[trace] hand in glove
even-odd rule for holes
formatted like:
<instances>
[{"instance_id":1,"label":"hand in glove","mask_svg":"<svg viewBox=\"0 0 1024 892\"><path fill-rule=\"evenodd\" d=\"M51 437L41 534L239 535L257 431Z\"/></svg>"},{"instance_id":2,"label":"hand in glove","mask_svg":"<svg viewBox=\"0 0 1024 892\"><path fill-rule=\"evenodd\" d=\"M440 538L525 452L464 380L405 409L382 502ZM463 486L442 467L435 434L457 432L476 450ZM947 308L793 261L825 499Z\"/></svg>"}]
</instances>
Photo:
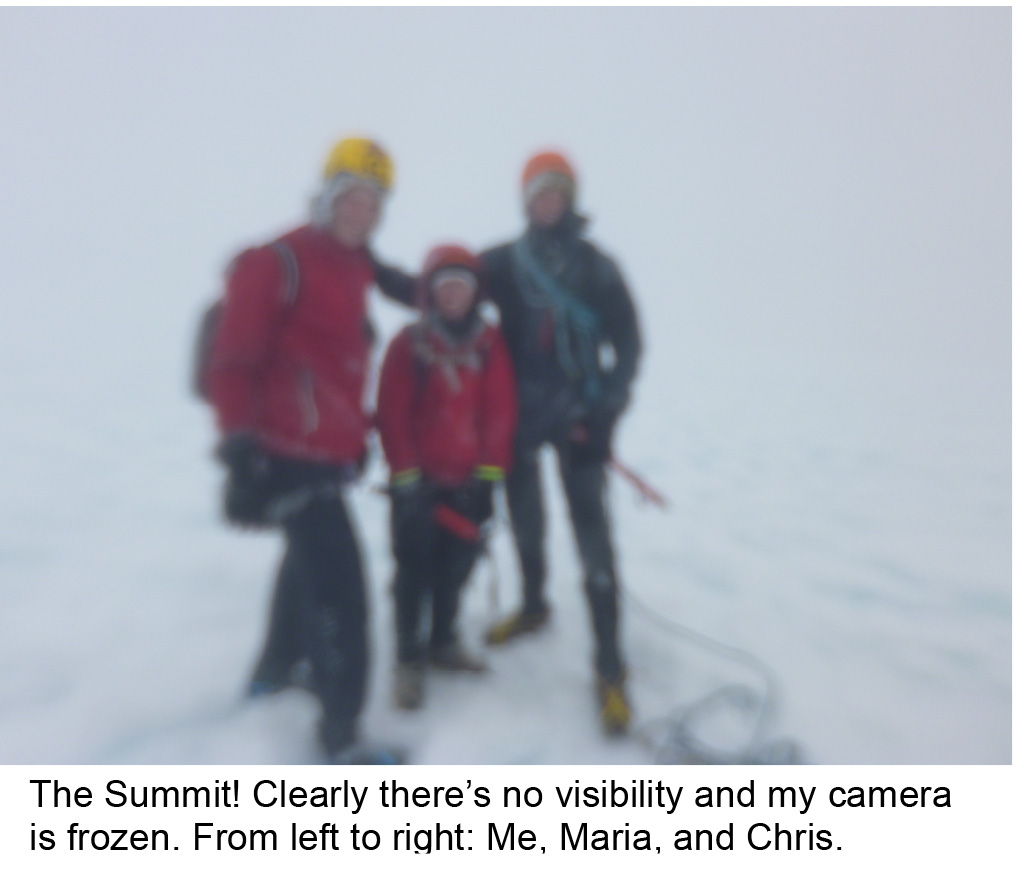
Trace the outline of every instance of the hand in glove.
<instances>
[{"instance_id":1,"label":"hand in glove","mask_svg":"<svg viewBox=\"0 0 1024 892\"><path fill-rule=\"evenodd\" d=\"M597 463L604 464L611 459L611 445L615 426L628 401L628 394L620 390L614 389L606 393L599 403L589 410L570 433L569 440L570 453L574 461L580 464Z\"/></svg>"},{"instance_id":2,"label":"hand in glove","mask_svg":"<svg viewBox=\"0 0 1024 892\"><path fill-rule=\"evenodd\" d=\"M613 429L613 424L587 417L576 425L569 434L569 454L573 463L581 465L588 464L604 464L611 458L611 441Z\"/></svg>"},{"instance_id":3,"label":"hand in glove","mask_svg":"<svg viewBox=\"0 0 1024 892\"><path fill-rule=\"evenodd\" d=\"M233 434L226 438L217 449L217 457L229 468L224 493L224 510L228 521L247 527L267 526L266 510L271 494L271 468L269 456L253 436L246 434Z\"/></svg>"},{"instance_id":4,"label":"hand in glove","mask_svg":"<svg viewBox=\"0 0 1024 892\"><path fill-rule=\"evenodd\" d=\"M493 500L494 481L488 479L484 479L479 476L475 476L456 490L453 496L453 506L456 511L478 526L483 524L493 516L494 507Z\"/></svg>"}]
</instances>

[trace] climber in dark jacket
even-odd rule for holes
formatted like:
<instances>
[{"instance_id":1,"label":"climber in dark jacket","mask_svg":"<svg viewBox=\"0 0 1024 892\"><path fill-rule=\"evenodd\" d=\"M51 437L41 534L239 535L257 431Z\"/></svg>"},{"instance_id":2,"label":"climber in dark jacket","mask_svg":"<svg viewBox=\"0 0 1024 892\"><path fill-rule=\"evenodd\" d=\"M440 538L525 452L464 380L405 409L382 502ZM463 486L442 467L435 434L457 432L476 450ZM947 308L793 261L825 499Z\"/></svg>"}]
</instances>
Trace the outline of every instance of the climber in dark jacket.
<instances>
[{"instance_id":1,"label":"climber in dark jacket","mask_svg":"<svg viewBox=\"0 0 1024 892\"><path fill-rule=\"evenodd\" d=\"M523 200L529 226L520 238L482 253L486 288L501 312L501 326L512 357L517 382L519 418L515 455L505 488L522 572L523 600L519 611L491 628L487 640L496 645L544 626L551 612L545 588L544 513L537 454L546 443L555 449L581 561L596 643L596 668L602 721L609 734L625 732L631 717L624 686L625 672L618 636L619 584L605 498L606 472L614 429L628 403L642 348L633 300L615 262L582 236L587 221L575 211L576 174L564 155L554 152L543 152L529 159L522 176Z\"/></svg>"}]
</instances>

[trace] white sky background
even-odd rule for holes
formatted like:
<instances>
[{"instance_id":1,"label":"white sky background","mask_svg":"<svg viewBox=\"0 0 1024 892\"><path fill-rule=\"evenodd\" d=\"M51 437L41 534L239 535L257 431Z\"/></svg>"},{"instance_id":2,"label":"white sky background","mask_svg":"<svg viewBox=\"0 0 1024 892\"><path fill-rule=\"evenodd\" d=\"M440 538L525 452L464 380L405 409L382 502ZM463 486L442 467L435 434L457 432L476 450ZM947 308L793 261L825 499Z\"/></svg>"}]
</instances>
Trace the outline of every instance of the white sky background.
<instances>
[{"instance_id":1,"label":"white sky background","mask_svg":"<svg viewBox=\"0 0 1024 892\"><path fill-rule=\"evenodd\" d=\"M802 362L878 351L913 364L938 358L961 370L991 369L1009 385L1009 11L1005 9L225 9L170 9L5 9L0 12L0 110L6 133L0 152L5 177L1 250L9 298L35 316L39 302L83 325L127 295L159 325L182 319L217 285L218 270L234 248L300 219L331 141L353 130L376 135L395 155L399 184L377 243L382 255L412 266L437 239L456 237L478 248L515 233L521 224L516 190L521 162L538 145L564 145L581 167L583 209L594 214L594 236L621 259L648 324L673 326L683 351L724 357L797 355Z\"/></svg>"}]
</instances>

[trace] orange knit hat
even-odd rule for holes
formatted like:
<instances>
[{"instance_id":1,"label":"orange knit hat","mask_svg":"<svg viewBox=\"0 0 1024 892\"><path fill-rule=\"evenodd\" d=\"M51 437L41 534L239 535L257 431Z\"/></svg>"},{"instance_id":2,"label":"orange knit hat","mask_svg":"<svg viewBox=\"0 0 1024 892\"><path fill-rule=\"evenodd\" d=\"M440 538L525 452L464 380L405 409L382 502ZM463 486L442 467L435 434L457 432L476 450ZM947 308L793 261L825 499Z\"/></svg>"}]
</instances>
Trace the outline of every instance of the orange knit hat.
<instances>
[{"instance_id":1,"label":"orange knit hat","mask_svg":"<svg viewBox=\"0 0 1024 892\"><path fill-rule=\"evenodd\" d=\"M558 188L565 192L571 203L575 196L577 180L575 170L564 154L550 150L535 154L527 162L522 172L521 183L524 199L528 203L537 194L547 188Z\"/></svg>"}]
</instances>

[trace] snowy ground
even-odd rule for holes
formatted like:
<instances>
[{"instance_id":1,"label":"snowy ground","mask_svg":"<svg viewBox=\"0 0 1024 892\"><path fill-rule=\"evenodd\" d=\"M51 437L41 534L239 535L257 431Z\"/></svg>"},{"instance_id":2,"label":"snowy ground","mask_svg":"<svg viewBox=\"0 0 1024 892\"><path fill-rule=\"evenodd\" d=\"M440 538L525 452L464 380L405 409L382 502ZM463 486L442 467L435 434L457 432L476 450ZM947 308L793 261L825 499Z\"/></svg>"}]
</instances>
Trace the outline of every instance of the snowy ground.
<instances>
[{"instance_id":1,"label":"snowy ground","mask_svg":"<svg viewBox=\"0 0 1024 892\"><path fill-rule=\"evenodd\" d=\"M747 651L773 668L782 696L774 732L798 740L806 760L828 763L1006 762L1011 757L1008 408L985 400L1001 388L936 386L930 400L905 371L867 379L864 363L853 386L823 374L755 374L723 363L677 357L662 326L648 326L649 356L636 405L621 434L620 454L669 494L670 512L642 505L625 483L615 478L611 491L627 594L623 632L640 728L727 681L759 682L749 670L680 638L648 610ZM168 309L168 339L159 343L75 339L75 314L50 340L66 361L26 387L3 375L18 417L6 432L8 484L0 577L0 762L247 763L312 761L315 704L298 690L246 705L239 696L262 632L270 582L281 545L274 535L237 534L218 523L209 418L184 392L185 353L192 317ZM390 571L383 500L364 485L352 494L372 583L375 668L365 725L372 735L409 744L418 761L448 763L600 763L648 761L652 754L638 742L608 743L598 734L589 666L590 639L572 543L557 487L550 485L555 623L536 638L491 654L487 679L431 678L428 707L419 716L398 715L389 705L390 607L384 592ZM474 578L463 613L466 636L475 643L493 612L486 565ZM506 528L494 540L502 607L514 603L516 577ZM15 369L31 350L31 338L7 351L4 359ZM399 311L383 310L386 329L401 320Z\"/></svg>"}]
</instances>

